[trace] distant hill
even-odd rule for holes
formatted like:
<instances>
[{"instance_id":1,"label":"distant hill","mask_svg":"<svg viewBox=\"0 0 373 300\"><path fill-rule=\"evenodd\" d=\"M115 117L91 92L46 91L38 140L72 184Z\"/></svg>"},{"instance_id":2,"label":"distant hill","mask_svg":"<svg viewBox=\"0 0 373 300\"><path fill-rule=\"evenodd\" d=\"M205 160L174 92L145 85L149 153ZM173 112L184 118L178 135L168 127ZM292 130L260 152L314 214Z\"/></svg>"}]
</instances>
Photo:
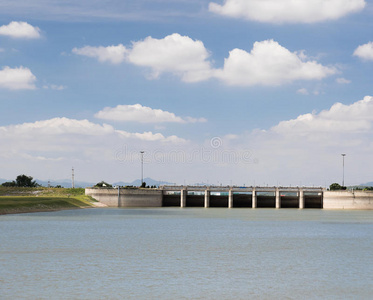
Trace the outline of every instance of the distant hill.
<instances>
[{"instance_id":1,"label":"distant hill","mask_svg":"<svg viewBox=\"0 0 373 300\"><path fill-rule=\"evenodd\" d=\"M373 182L366 182L368 183L360 184L360 186L373 186Z\"/></svg>"},{"instance_id":2,"label":"distant hill","mask_svg":"<svg viewBox=\"0 0 373 300\"><path fill-rule=\"evenodd\" d=\"M154 179L147 177L148 178L144 178L144 183L145 181L146 185L153 186L153 185L157 186L162 185L172 185L175 183L170 183L170 182L154 180ZM138 179L131 182L116 182L111 185L118 186L139 186L141 185L141 181L142 180Z\"/></svg>"},{"instance_id":3,"label":"distant hill","mask_svg":"<svg viewBox=\"0 0 373 300\"><path fill-rule=\"evenodd\" d=\"M65 179L61 180L50 180L50 183L49 181L50 186L55 186L59 185L65 188L70 188L72 187L72 183L71 180ZM77 188L83 188L95 185L97 183L79 181L75 181L73 185ZM48 185L48 181L47 181L36 179L36 182L41 185L47 187Z\"/></svg>"}]
</instances>

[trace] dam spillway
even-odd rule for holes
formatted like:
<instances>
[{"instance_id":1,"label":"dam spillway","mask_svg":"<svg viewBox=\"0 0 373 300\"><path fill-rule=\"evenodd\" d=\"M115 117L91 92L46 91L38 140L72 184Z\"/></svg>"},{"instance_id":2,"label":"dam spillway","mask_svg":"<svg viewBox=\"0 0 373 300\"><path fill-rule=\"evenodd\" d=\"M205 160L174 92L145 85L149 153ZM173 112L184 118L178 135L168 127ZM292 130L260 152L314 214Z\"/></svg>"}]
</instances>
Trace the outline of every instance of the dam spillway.
<instances>
[{"instance_id":1,"label":"dam spillway","mask_svg":"<svg viewBox=\"0 0 373 300\"><path fill-rule=\"evenodd\" d=\"M297 208L301 209L308 208L323 208L324 189L320 187L252 187L208 186L169 186L165 185L155 189L129 188L86 188L86 194L103 203L111 207L202 207L206 208L213 207L238 208Z\"/></svg>"},{"instance_id":2,"label":"dam spillway","mask_svg":"<svg viewBox=\"0 0 373 300\"><path fill-rule=\"evenodd\" d=\"M323 203L323 189L320 187L233 187L219 187L211 186L207 187L195 186L162 186L163 201L162 206L199 207L203 207L207 208L211 207L244 208L242 207L251 208L322 208Z\"/></svg>"}]
</instances>

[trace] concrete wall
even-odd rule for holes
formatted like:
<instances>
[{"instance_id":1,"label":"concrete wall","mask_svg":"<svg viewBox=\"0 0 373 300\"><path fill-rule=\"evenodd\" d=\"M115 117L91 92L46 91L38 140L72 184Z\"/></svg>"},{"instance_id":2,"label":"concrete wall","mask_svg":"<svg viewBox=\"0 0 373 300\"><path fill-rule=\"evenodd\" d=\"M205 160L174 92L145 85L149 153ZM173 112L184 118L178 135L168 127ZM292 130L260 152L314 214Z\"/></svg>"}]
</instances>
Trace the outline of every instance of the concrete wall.
<instances>
[{"instance_id":1,"label":"concrete wall","mask_svg":"<svg viewBox=\"0 0 373 300\"><path fill-rule=\"evenodd\" d=\"M120 195L118 200L118 189L92 188L87 188L85 191L87 195L91 196L98 201L112 207L151 207L174 206L180 206L180 195L167 195L163 196L162 190L144 189L120 189ZM309 207L329 209L373 209L373 192L365 191L324 191L323 196L314 196L315 200L310 196L305 195L305 207ZM210 207L228 207L228 196L224 195L218 196L210 195ZM257 207L275 207L275 197L258 195L257 198ZM203 196L189 196L186 200L187 206L199 206L203 207ZM251 202L249 198L245 199L245 205L242 205L243 202L239 195L233 195L233 208L234 206L234 198L237 197L237 207L250 207ZM296 200L292 199L292 207L296 207ZM316 200L318 205L314 207L313 205ZM288 206L285 201L284 207ZM307 197L311 197L309 200Z\"/></svg>"},{"instance_id":2,"label":"concrete wall","mask_svg":"<svg viewBox=\"0 0 373 300\"><path fill-rule=\"evenodd\" d=\"M369 209L373 209L373 192L365 191L325 191L323 199L323 209L362 209L364 210Z\"/></svg>"},{"instance_id":3,"label":"concrete wall","mask_svg":"<svg viewBox=\"0 0 373 300\"><path fill-rule=\"evenodd\" d=\"M96 188L86 188L85 190L85 194L104 204L108 205L110 207L118 207L118 190L116 189Z\"/></svg>"},{"instance_id":4,"label":"concrete wall","mask_svg":"<svg viewBox=\"0 0 373 300\"><path fill-rule=\"evenodd\" d=\"M98 201L107 205L110 207L162 207L162 190L142 189L120 189L120 194L118 199L118 189L91 188L85 190L85 194L92 197Z\"/></svg>"}]
</instances>

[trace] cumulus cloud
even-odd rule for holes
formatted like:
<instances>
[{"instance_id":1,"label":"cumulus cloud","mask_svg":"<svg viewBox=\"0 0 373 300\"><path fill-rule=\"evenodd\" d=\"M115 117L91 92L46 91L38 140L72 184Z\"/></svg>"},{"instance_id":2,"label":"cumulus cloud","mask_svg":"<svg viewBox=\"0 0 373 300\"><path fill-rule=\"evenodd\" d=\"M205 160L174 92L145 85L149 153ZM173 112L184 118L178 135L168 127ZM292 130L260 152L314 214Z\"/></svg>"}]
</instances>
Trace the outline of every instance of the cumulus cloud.
<instances>
[{"instance_id":1,"label":"cumulus cloud","mask_svg":"<svg viewBox=\"0 0 373 300\"><path fill-rule=\"evenodd\" d=\"M103 125L94 123L87 120L80 120L65 118L54 118L48 120L38 121L31 123L26 123L1 127L0 130L3 136L23 138L28 137L34 139L38 137L57 137L63 135L74 136L74 135L90 137L89 136L95 137L100 136L107 136L122 137L134 139L139 139L147 141L185 141L182 139L174 136L170 137L166 137L161 134L149 132L139 133L132 133L125 131L116 129L112 126L104 123Z\"/></svg>"},{"instance_id":2,"label":"cumulus cloud","mask_svg":"<svg viewBox=\"0 0 373 300\"><path fill-rule=\"evenodd\" d=\"M4 25L0 27L0 35L8 36L12 38L23 39L37 39L41 37L40 33L40 29L31 25L26 22L18 22L14 21L7 24L9 25Z\"/></svg>"},{"instance_id":3,"label":"cumulus cloud","mask_svg":"<svg viewBox=\"0 0 373 300\"><path fill-rule=\"evenodd\" d=\"M33 74L30 69L24 67L12 68L5 66L0 72L0 88L12 90L32 89L36 89L35 82L36 78Z\"/></svg>"},{"instance_id":4,"label":"cumulus cloud","mask_svg":"<svg viewBox=\"0 0 373 300\"><path fill-rule=\"evenodd\" d=\"M122 63L125 59L125 56L127 52L127 49L121 44L120 44L116 46L112 45L114 46L102 47L104 46L96 47L86 46L82 48L75 48L71 51L75 54L89 57L96 58L101 62L109 62L113 64L118 64Z\"/></svg>"},{"instance_id":5,"label":"cumulus cloud","mask_svg":"<svg viewBox=\"0 0 373 300\"><path fill-rule=\"evenodd\" d=\"M358 57L364 60L372 60L373 62L373 42L369 42L366 44L361 45L354 51L353 55Z\"/></svg>"},{"instance_id":6,"label":"cumulus cloud","mask_svg":"<svg viewBox=\"0 0 373 300\"><path fill-rule=\"evenodd\" d=\"M350 105L345 105L341 103L336 103L328 110L324 110L317 114L313 113L304 114L299 116L295 119L281 122L270 130L286 135L304 135L324 133L331 134L364 133L372 130L373 120L373 97L367 96L362 100L358 101Z\"/></svg>"},{"instance_id":7,"label":"cumulus cloud","mask_svg":"<svg viewBox=\"0 0 373 300\"><path fill-rule=\"evenodd\" d=\"M117 64L125 61L138 66L150 68L151 72L151 78L157 78L163 73L171 73L180 77L183 81L190 82L195 82L208 79L211 75L211 62L208 61L209 53L201 41L191 39L191 38L176 33L161 39L156 39L149 36L141 41L133 42L131 48L128 49L121 44L117 46L101 47L94 47L88 46L81 48L75 48L71 51L76 54L96 58L102 62L106 61Z\"/></svg>"},{"instance_id":8,"label":"cumulus cloud","mask_svg":"<svg viewBox=\"0 0 373 300\"><path fill-rule=\"evenodd\" d=\"M135 176L139 160L138 156L139 150L151 149L158 152L188 145L188 141L175 135L168 136L155 132L130 132L105 124L99 124L86 120L79 120L67 118L54 118L33 122L4 126L0 126L0 144L5 146L0 148L0 163L8 175L13 174L14 176L26 170L33 170L31 175L41 177L52 176L48 172L52 170L55 178L60 178L62 170L68 170L71 165L76 166L80 177L84 171L86 178L108 175L117 172L123 177L120 165L125 163L126 176Z\"/></svg>"},{"instance_id":9,"label":"cumulus cloud","mask_svg":"<svg viewBox=\"0 0 373 300\"><path fill-rule=\"evenodd\" d=\"M177 34L173 34L161 39L156 39L148 37L142 41L133 42L132 48L126 48L122 45L106 47L95 47L87 46L83 48L74 48L73 53L96 58L100 61L108 61L114 63L126 62L139 66L151 68L151 78L157 78L163 73L170 73L179 77L186 82L199 82L213 78L217 78L230 85L250 86L255 85L277 85L289 83L298 80L319 80L337 72L335 68L324 66L312 60L308 60L304 51L292 52L272 40L268 40L254 43L254 47L250 53L244 50L236 49L230 51L229 57L225 59L224 67L220 69L213 68L213 63L209 58L210 54L201 41L195 41L188 37Z\"/></svg>"},{"instance_id":10,"label":"cumulus cloud","mask_svg":"<svg viewBox=\"0 0 373 300\"><path fill-rule=\"evenodd\" d=\"M298 1L289 0L225 0L223 6L212 1L209 5L209 10L214 13L229 17L246 19L259 22L278 23L311 23L338 19L348 14L360 11L365 7L366 3L364 0L296 0Z\"/></svg>"},{"instance_id":11,"label":"cumulus cloud","mask_svg":"<svg viewBox=\"0 0 373 300\"><path fill-rule=\"evenodd\" d=\"M373 97L367 95L365 98L348 105L340 103L336 103L330 107L318 113L314 112L300 115L294 119L285 120L266 130L254 130L250 132L241 134L239 139L234 140L233 149L250 149L252 156L257 163L236 166L236 172L255 174L256 185L265 183L283 185L293 184L300 185L317 185L328 186L341 178L341 153L347 153L348 163L347 162L348 174L345 178L349 185L362 183L370 180L373 163L371 159L373 145L371 137L373 133ZM224 138L224 145L229 142Z\"/></svg>"},{"instance_id":12,"label":"cumulus cloud","mask_svg":"<svg viewBox=\"0 0 373 300\"><path fill-rule=\"evenodd\" d=\"M255 42L252 50L249 54L246 50L236 49L230 51L229 56L225 61L223 69L218 71L215 76L219 78L230 85L252 86L253 85L277 85L289 83L298 80L319 80L336 73L335 69L330 67L326 67L314 61L305 61L305 56L303 52L291 52L287 49L275 41L270 40L259 42Z\"/></svg>"},{"instance_id":13,"label":"cumulus cloud","mask_svg":"<svg viewBox=\"0 0 373 300\"><path fill-rule=\"evenodd\" d=\"M136 65L151 68L153 77L157 78L161 73L168 72L172 73L181 77L183 81L190 82L202 81L208 79L211 75L211 63L208 59L210 55L202 42L197 40L194 40L187 36L182 36L179 34L175 33L162 39L155 39L151 37L148 37L142 41L134 42L128 56L128 61Z\"/></svg>"},{"instance_id":14,"label":"cumulus cloud","mask_svg":"<svg viewBox=\"0 0 373 300\"><path fill-rule=\"evenodd\" d=\"M107 107L95 114L96 118L115 121L129 122L150 123L187 123L206 122L206 119L202 118L196 119L198 118L186 117L184 118L177 116L173 113L159 109L153 109L149 107L143 106L140 104L133 105L119 105L115 108Z\"/></svg>"}]
</instances>

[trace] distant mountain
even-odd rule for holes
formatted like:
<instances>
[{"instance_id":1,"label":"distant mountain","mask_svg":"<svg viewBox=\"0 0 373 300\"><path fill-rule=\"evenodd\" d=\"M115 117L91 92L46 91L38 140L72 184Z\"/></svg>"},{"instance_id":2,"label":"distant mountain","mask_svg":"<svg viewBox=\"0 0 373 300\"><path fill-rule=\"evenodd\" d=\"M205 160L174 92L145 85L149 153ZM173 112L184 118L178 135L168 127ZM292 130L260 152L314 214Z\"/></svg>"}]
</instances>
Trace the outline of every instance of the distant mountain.
<instances>
[{"instance_id":1,"label":"distant mountain","mask_svg":"<svg viewBox=\"0 0 373 300\"><path fill-rule=\"evenodd\" d=\"M360 184L360 186L373 186L373 182L366 182L368 183Z\"/></svg>"},{"instance_id":2,"label":"distant mountain","mask_svg":"<svg viewBox=\"0 0 373 300\"><path fill-rule=\"evenodd\" d=\"M62 180L51 180L48 182L49 181L40 180L36 179L36 182L41 185L47 187L48 185L52 186L56 186L59 185L65 188L70 188L72 187L72 183L71 180L66 179ZM75 181L73 185L77 188L83 188L92 186L96 184L97 183L79 181Z\"/></svg>"},{"instance_id":3,"label":"distant mountain","mask_svg":"<svg viewBox=\"0 0 373 300\"><path fill-rule=\"evenodd\" d=\"M158 181L151 178L144 178L144 180L143 181L147 184L145 185L151 186L156 185L154 186L165 185L172 185L175 183L172 183L164 181ZM116 182L111 185L115 186L139 186L141 185L141 181L142 180L138 179L131 182Z\"/></svg>"}]
</instances>

